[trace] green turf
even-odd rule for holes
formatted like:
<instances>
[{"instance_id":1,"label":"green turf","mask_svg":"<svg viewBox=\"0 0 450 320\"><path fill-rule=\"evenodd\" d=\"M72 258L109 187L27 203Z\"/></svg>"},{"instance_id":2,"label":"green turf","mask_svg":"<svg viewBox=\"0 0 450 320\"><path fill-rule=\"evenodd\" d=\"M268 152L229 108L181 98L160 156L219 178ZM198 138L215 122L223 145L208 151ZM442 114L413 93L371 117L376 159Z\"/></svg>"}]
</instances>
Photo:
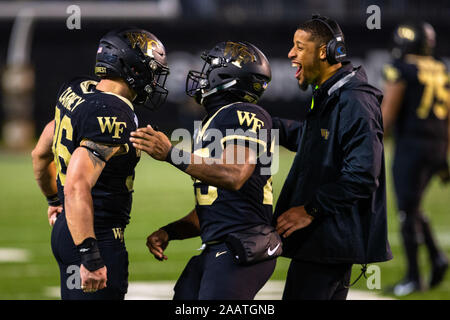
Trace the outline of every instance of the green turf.
<instances>
[{"instance_id":1,"label":"green turf","mask_svg":"<svg viewBox=\"0 0 450 320\"><path fill-rule=\"evenodd\" d=\"M33 178L30 156L0 153L0 195L0 248L7 247L29 249L32 258L26 263L0 263L0 299L48 299L45 289L59 285L59 272L50 247L50 229L46 216L46 203ZM191 179L167 164L154 161L144 156L138 166L136 172L134 202L132 212L132 220L125 233L126 241L130 259L130 281L176 280L190 256L200 253L196 250L201 244L199 239L171 242L166 252L169 258L166 262L157 261L149 254L145 245L146 237L157 228L186 214L193 208L194 200ZM450 254L450 218L447 211L450 206L449 189L440 187L438 181L433 181L425 199L424 208L433 214L430 216L448 254ZM404 261L399 239L395 205L389 175L388 182L389 232L395 257L391 262L379 264L381 268L381 283L382 289L402 277L404 269ZM274 191L276 200L293 159L293 153L281 151L280 172L274 176ZM409 297L415 299L450 299L449 275L444 282L439 288L420 294L416 294ZM271 279L284 280L289 261L281 257L277 263L277 268ZM367 290L364 278L355 287ZM426 262L425 252L421 252L421 261ZM358 267L354 267L353 278L357 277ZM427 271L428 266L423 263L423 270ZM383 290L372 290L379 293Z\"/></svg>"}]
</instances>

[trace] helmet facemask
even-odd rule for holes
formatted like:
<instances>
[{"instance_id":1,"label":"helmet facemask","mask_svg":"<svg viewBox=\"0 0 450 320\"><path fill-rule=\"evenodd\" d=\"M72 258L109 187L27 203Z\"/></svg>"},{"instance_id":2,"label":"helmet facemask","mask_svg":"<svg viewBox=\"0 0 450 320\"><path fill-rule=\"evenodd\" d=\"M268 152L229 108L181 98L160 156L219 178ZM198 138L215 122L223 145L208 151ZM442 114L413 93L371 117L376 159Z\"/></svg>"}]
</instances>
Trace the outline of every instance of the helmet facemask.
<instances>
[{"instance_id":1,"label":"helmet facemask","mask_svg":"<svg viewBox=\"0 0 450 320\"><path fill-rule=\"evenodd\" d=\"M208 79L209 75L214 69L219 68L226 67L229 61L223 57L219 57L210 55L205 52L200 57L205 61L201 71L196 71L192 70L188 73L186 81L186 92L188 96L195 98L197 102L201 104L204 98L217 92L235 85L237 81L232 79L210 90L210 84ZM225 75L223 79L226 79Z\"/></svg>"},{"instance_id":2,"label":"helmet facemask","mask_svg":"<svg viewBox=\"0 0 450 320\"><path fill-rule=\"evenodd\" d=\"M101 78L122 78L137 95L133 102L149 109L154 110L160 107L166 100L168 93L165 83L169 72L167 65L164 46L154 35L144 30L138 29L127 29L123 30L113 31L103 37L100 42L100 47L97 53L97 58L95 72Z\"/></svg>"},{"instance_id":3,"label":"helmet facemask","mask_svg":"<svg viewBox=\"0 0 450 320\"><path fill-rule=\"evenodd\" d=\"M136 103L141 105L146 108L151 110L155 110L165 103L168 94L168 90L165 86L166 81L169 74L169 68L154 59L155 58L146 57L148 71L146 72L151 76L144 80L142 84L130 85L137 94L137 96L134 101Z\"/></svg>"},{"instance_id":4,"label":"helmet facemask","mask_svg":"<svg viewBox=\"0 0 450 320\"><path fill-rule=\"evenodd\" d=\"M204 52L201 57L205 62L201 71L190 71L187 76L186 83L186 91L187 95L195 98L198 103L203 104L206 97L223 92L227 92L235 97L237 101L256 103L266 88L271 78L271 74L269 62L262 52L250 43L228 41L219 43L211 50L208 53Z\"/></svg>"}]
</instances>

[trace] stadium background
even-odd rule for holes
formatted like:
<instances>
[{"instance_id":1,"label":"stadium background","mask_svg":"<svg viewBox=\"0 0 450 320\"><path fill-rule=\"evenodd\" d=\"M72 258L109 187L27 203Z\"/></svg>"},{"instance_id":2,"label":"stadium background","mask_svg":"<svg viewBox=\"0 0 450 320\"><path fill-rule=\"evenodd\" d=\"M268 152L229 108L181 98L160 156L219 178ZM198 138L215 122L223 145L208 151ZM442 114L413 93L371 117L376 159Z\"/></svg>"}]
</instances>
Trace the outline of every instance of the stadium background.
<instances>
[{"instance_id":1,"label":"stadium background","mask_svg":"<svg viewBox=\"0 0 450 320\"><path fill-rule=\"evenodd\" d=\"M59 273L50 248L50 230L46 217L46 203L34 181L29 151L45 124L52 119L57 90L63 82L76 75L92 75L98 39L110 29L130 25L142 27L156 34L165 44L171 71L167 84L170 92L167 104L156 113L139 110L138 115L141 124L148 123L157 124L166 134L179 127L192 129L192 121L202 117L203 111L184 95L185 78L187 71L200 66L199 54L221 40L245 40L253 43L264 51L272 65L273 79L261 103L272 115L301 119L304 105L309 103L310 95L299 91L287 56L296 26L301 21L309 18L313 12L336 18L345 34L350 58L354 64L362 64L366 69L371 83L381 88L381 68L389 59L388 45L393 29L400 21L424 19L433 24L437 33L437 55L450 65L449 20L450 2L441 0L416 1L288 0L277 1L209 0L162 0L157 1L91 1L89 9L99 5L98 15L104 14L108 7L151 5L162 12L149 12L151 18L119 17L99 18L83 11L87 2L79 1L26 1L0 1L0 69L2 76L2 88L0 95L1 150L0 155L0 299L49 299L48 288L58 285ZM187 213L193 207L194 201L190 178L162 163L157 163L144 155L136 171L135 192L131 223L126 231L125 236L130 258L130 281L159 281L176 279L190 256L197 253L196 248L200 247L199 239L171 243L167 249L168 261L161 263L148 254L145 244L146 236L160 226ZM371 290L379 294L403 275L404 265L391 179L388 171L388 198L389 236L395 257L393 261L381 264L381 290ZM430 212L440 242L450 255L450 206L449 187L443 189L435 179L426 195L424 206L426 212ZM15 43L10 39L16 20L13 5L22 8L33 7L36 16L48 2L59 13L53 17L45 14L28 21L31 25L29 58L20 63L11 51ZM274 177L274 191L276 200L293 158L293 153L280 150L280 170ZM435 290L406 297L413 299L450 299L450 275L443 284ZM68 15L64 10L73 3L81 7L81 29L68 30L66 23ZM374 4L381 8L381 30L370 30L366 27L367 7ZM279 259L273 280L283 280L288 266L287 259ZM391 140L386 137L387 166L390 170ZM368 290L363 279L355 286L359 289ZM359 274L359 267L355 266L353 279ZM151 7L143 7L143 13ZM430 266L422 265L424 271Z\"/></svg>"}]
</instances>

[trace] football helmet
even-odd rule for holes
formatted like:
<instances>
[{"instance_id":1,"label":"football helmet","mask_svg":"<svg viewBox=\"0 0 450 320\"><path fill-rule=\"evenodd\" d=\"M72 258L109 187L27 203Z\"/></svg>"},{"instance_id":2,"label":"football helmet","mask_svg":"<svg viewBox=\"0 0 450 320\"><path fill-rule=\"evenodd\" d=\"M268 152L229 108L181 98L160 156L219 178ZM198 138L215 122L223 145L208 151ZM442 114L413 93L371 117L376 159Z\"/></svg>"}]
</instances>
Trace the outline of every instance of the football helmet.
<instances>
[{"instance_id":1,"label":"football helmet","mask_svg":"<svg viewBox=\"0 0 450 320\"><path fill-rule=\"evenodd\" d=\"M168 94L165 84L169 71L167 64L165 48L159 39L151 33L145 30L134 28L128 28L111 31L101 38L97 52L95 68L95 74L101 78L122 78L137 95L133 102L150 109L155 109L161 106L165 101Z\"/></svg>"},{"instance_id":2,"label":"football helmet","mask_svg":"<svg viewBox=\"0 0 450 320\"><path fill-rule=\"evenodd\" d=\"M201 71L189 71L186 81L186 91L187 95L195 98L198 103L203 104L205 98L218 93L224 92L228 92L236 96L239 100L254 103L259 99L267 87L271 79L271 72L270 65L267 58L257 47L250 43L246 42L239 42L227 41L218 43L215 47L208 52L204 52L200 57L205 61Z\"/></svg>"},{"instance_id":3,"label":"football helmet","mask_svg":"<svg viewBox=\"0 0 450 320\"><path fill-rule=\"evenodd\" d=\"M395 29L393 37L393 46L392 53L395 58L400 58L407 54L432 55L435 45L435 32L433 27L428 22L421 22L419 23L405 23L400 25Z\"/></svg>"}]
</instances>

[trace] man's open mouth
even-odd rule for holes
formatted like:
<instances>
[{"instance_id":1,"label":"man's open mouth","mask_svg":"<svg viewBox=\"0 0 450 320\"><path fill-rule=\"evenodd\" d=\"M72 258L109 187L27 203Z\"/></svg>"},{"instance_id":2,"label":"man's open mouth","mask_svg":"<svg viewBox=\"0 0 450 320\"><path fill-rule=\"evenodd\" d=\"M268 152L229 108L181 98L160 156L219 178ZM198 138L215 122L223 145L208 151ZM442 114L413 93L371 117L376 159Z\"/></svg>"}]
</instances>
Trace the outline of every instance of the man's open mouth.
<instances>
[{"instance_id":1,"label":"man's open mouth","mask_svg":"<svg viewBox=\"0 0 450 320\"><path fill-rule=\"evenodd\" d=\"M297 68L297 70L295 74L295 78L297 78L298 79L302 70L302 66L301 64L296 62L292 62L292 67Z\"/></svg>"}]
</instances>

